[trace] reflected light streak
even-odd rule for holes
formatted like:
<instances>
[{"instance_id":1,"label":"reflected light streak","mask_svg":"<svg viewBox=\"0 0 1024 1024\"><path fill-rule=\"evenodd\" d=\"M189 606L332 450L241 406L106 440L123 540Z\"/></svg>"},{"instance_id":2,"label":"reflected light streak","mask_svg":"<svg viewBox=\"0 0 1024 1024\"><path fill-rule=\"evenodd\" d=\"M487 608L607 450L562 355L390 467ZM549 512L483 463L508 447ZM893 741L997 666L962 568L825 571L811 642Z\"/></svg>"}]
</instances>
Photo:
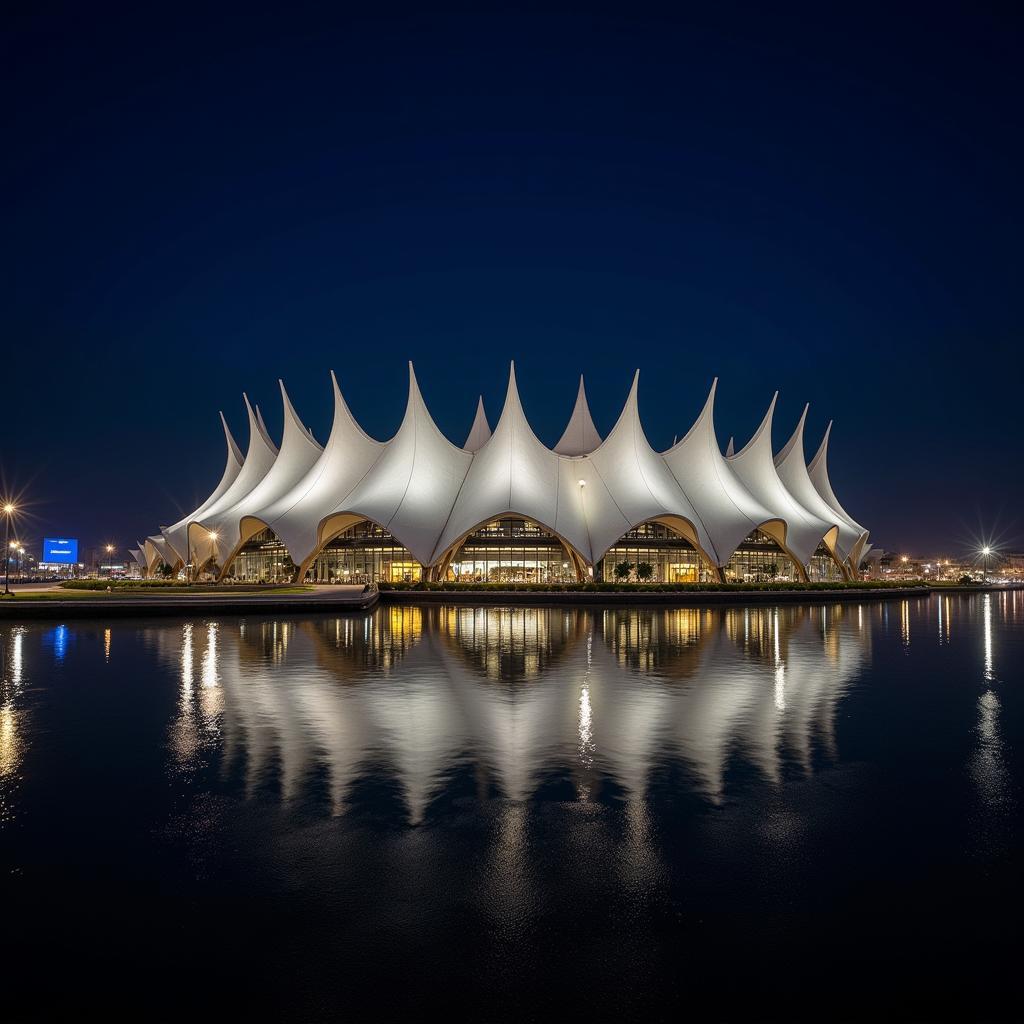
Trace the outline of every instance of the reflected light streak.
<instances>
[{"instance_id":1,"label":"reflected light streak","mask_svg":"<svg viewBox=\"0 0 1024 1024\"><path fill-rule=\"evenodd\" d=\"M972 762L972 774L982 801L987 808L992 809L1004 803L1007 795L1007 771L1004 761L1003 742L1000 734L999 721L1001 706L995 691L987 690L978 699L978 725L979 745Z\"/></svg>"},{"instance_id":2,"label":"reflected light streak","mask_svg":"<svg viewBox=\"0 0 1024 1024\"><path fill-rule=\"evenodd\" d=\"M192 687L193 663L193 657L192 624L184 624L182 632L181 665L180 677L182 686L182 695L186 698L191 695Z\"/></svg>"},{"instance_id":3,"label":"reflected light streak","mask_svg":"<svg viewBox=\"0 0 1024 1024\"><path fill-rule=\"evenodd\" d=\"M217 635L218 627L216 623L209 623L207 633L207 649L203 656L201 685L205 688L211 688L217 686Z\"/></svg>"},{"instance_id":4,"label":"reflected light streak","mask_svg":"<svg viewBox=\"0 0 1024 1024\"><path fill-rule=\"evenodd\" d=\"M16 705L24 677L24 641L27 628L15 625L10 631L9 675L5 672L0 673L0 755L0 781L14 780L15 784L21 770L25 744L23 739L21 718L24 712ZM6 790L0 790L0 825L10 820L13 815Z\"/></svg>"},{"instance_id":5,"label":"reflected light streak","mask_svg":"<svg viewBox=\"0 0 1024 1024\"><path fill-rule=\"evenodd\" d=\"M781 659L778 608L774 612L773 626L774 642L774 701L776 709L781 712L785 711L785 667Z\"/></svg>"},{"instance_id":6,"label":"reflected light streak","mask_svg":"<svg viewBox=\"0 0 1024 1024\"><path fill-rule=\"evenodd\" d=\"M986 594L983 600L983 627L984 649L984 678L988 681L994 680L993 667L992 617L991 596Z\"/></svg>"},{"instance_id":7,"label":"reflected light streak","mask_svg":"<svg viewBox=\"0 0 1024 1024\"><path fill-rule=\"evenodd\" d=\"M11 636L12 641L11 658L11 682L16 687L21 685L23 674L23 647L25 627L14 627Z\"/></svg>"}]
</instances>

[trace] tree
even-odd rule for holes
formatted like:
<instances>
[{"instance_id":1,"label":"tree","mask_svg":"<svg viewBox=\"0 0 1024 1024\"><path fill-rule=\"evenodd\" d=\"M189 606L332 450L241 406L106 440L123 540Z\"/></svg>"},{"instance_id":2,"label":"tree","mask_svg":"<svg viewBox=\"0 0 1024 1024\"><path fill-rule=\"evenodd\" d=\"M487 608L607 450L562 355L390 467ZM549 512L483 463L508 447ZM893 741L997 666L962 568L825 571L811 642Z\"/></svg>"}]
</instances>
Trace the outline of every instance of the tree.
<instances>
[{"instance_id":1,"label":"tree","mask_svg":"<svg viewBox=\"0 0 1024 1024\"><path fill-rule=\"evenodd\" d=\"M773 562L766 566L766 572L771 579L775 579L779 573L779 568L777 563Z\"/></svg>"},{"instance_id":2,"label":"tree","mask_svg":"<svg viewBox=\"0 0 1024 1024\"><path fill-rule=\"evenodd\" d=\"M614 571L616 579L621 581L627 579L633 567L631 562L625 560L615 564Z\"/></svg>"},{"instance_id":3,"label":"tree","mask_svg":"<svg viewBox=\"0 0 1024 1024\"><path fill-rule=\"evenodd\" d=\"M650 580L654 573L654 565L648 562L639 562L636 567L636 572L637 578L641 581L646 581Z\"/></svg>"}]
</instances>

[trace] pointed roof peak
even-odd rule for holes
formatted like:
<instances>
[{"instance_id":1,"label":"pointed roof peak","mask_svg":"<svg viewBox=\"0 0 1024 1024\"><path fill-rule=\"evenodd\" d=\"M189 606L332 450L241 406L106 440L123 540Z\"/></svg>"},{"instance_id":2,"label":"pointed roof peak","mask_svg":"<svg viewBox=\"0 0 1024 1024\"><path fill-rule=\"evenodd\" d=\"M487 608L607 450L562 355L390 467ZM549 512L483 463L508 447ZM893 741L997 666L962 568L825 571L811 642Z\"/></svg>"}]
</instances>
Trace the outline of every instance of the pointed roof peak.
<instances>
[{"instance_id":1,"label":"pointed roof peak","mask_svg":"<svg viewBox=\"0 0 1024 1024\"><path fill-rule=\"evenodd\" d=\"M279 378L278 382L286 415L290 415L298 426L305 431L305 427L300 419L287 392L283 379Z\"/></svg>"},{"instance_id":2,"label":"pointed roof peak","mask_svg":"<svg viewBox=\"0 0 1024 1024\"><path fill-rule=\"evenodd\" d=\"M418 430L420 426L425 427L443 441L445 445L456 451L462 451L447 438L434 421L420 390L412 361L409 360L409 391L405 414L397 432L387 444L393 443L406 429Z\"/></svg>"},{"instance_id":3,"label":"pointed roof peak","mask_svg":"<svg viewBox=\"0 0 1024 1024\"><path fill-rule=\"evenodd\" d=\"M425 405L419 388L418 381L412 361L408 360L408 367L409 376L408 387L408 394L405 418L409 418L417 404L425 410Z\"/></svg>"},{"instance_id":4,"label":"pointed roof peak","mask_svg":"<svg viewBox=\"0 0 1024 1024\"><path fill-rule=\"evenodd\" d=\"M509 375L504 405L498 421L499 425L511 410L518 408L520 414L523 414L521 400L519 395L514 360L510 360L510 364Z\"/></svg>"},{"instance_id":5,"label":"pointed roof peak","mask_svg":"<svg viewBox=\"0 0 1024 1024\"><path fill-rule=\"evenodd\" d=\"M731 458L735 454L734 437L730 436L727 445L725 454L727 458Z\"/></svg>"},{"instance_id":6,"label":"pointed roof peak","mask_svg":"<svg viewBox=\"0 0 1024 1024\"><path fill-rule=\"evenodd\" d=\"M228 457L236 462L240 466L244 458L231 432L223 411L219 411L219 414L224 432L228 449Z\"/></svg>"},{"instance_id":7,"label":"pointed roof peak","mask_svg":"<svg viewBox=\"0 0 1024 1024\"><path fill-rule=\"evenodd\" d=\"M766 445L769 457L771 453L771 428L779 392L775 391L760 424L746 445L732 457L739 458L752 449L759 443Z\"/></svg>"},{"instance_id":8,"label":"pointed roof peak","mask_svg":"<svg viewBox=\"0 0 1024 1024\"><path fill-rule=\"evenodd\" d=\"M282 445L289 432L289 425L298 432L303 441L310 440L318 448L323 449L313 434L312 430L303 423L294 407L287 392L283 379L279 379L279 383L284 411L284 430L282 438Z\"/></svg>"},{"instance_id":9,"label":"pointed roof peak","mask_svg":"<svg viewBox=\"0 0 1024 1024\"><path fill-rule=\"evenodd\" d=\"M465 451L475 452L491 437L491 431L486 416L482 396L478 400L478 404L471 430L463 447Z\"/></svg>"},{"instance_id":10,"label":"pointed roof peak","mask_svg":"<svg viewBox=\"0 0 1024 1024\"><path fill-rule=\"evenodd\" d=\"M802 461L804 452L803 436L810 403L806 403L793 433L781 451L776 456L774 461L777 467L787 460L793 451L798 449Z\"/></svg>"},{"instance_id":11,"label":"pointed roof peak","mask_svg":"<svg viewBox=\"0 0 1024 1024\"><path fill-rule=\"evenodd\" d=\"M830 420L824 433L822 440L816 453L808 465L809 472L813 472L819 463L824 463L827 475L827 459L829 440L833 422Z\"/></svg>"},{"instance_id":12,"label":"pointed roof peak","mask_svg":"<svg viewBox=\"0 0 1024 1024\"><path fill-rule=\"evenodd\" d=\"M602 440L593 422L587 401L583 375L581 373L576 401L568 424L559 441L553 449L557 454L576 456L588 454L600 446Z\"/></svg>"},{"instance_id":13,"label":"pointed roof peak","mask_svg":"<svg viewBox=\"0 0 1024 1024\"><path fill-rule=\"evenodd\" d=\"M712 381L706 401L696 419L682 439L675 443L669 451L673 451L691 440L696 434L699 428L706 430L717 448L713 421L714 403L719 378L715 377Z\"/></svg>"},{"instance_id":14,"label":"pointed roof peak","mask_svg":"<svg viewBox=\"0 0 1024 1024\"><path fill-rule=\"evenodd\" d=\"M278 452L278 446L274 444L264 420L258 403L255 407L255 419L256 429L258 434L266 445L273 453L275 457Z\"/></svg>"}]
</instances>

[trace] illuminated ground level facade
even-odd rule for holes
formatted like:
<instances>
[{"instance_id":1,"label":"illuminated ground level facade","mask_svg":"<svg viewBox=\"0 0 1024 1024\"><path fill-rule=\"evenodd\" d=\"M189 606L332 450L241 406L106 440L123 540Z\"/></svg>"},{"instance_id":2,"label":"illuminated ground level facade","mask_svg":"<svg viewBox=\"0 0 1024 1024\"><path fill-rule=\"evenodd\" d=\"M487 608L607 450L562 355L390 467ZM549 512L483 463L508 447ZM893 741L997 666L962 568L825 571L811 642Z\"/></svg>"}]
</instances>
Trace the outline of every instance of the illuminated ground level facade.
<instances>
[{"instance_id":1,"label":"illuminated ground level facade","mask_svg":"<svg viewBox=\"0 0 1024 1024\"><path fill-rule=\"evenodd\" d=\"M840 581L845 578L839 563L822 544L805 572L776 541L759 529L747 536L721 572L699 553L690 541L663 522L642 523L622 537L591 570L560 538L525 517L507 516L482 525L463 540L441 565L426 568L385 529L367 520L353 525L326 543L306 569L302 580L309 583L406 584L433 578L457 583L542 584L604 581L664 583L800 581ZM299 570L285 546L269 529L260 530L245 543L223 573L213 561L200 569L205 577L252 583L282 583L295 581Z\"/></svg>"}]
</instances>

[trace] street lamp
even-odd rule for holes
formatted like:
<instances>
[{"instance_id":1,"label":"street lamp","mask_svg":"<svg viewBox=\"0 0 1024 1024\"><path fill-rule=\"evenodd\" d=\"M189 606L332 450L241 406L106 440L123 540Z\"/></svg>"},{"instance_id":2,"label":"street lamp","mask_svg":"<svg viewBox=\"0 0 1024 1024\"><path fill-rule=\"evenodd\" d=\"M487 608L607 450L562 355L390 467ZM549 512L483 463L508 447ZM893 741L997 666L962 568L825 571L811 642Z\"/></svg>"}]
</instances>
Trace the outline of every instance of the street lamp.
<instances>
[{"instance_id":1,"label":"street lamp","mask_svg":"<svg viewBox=\"0 0 1024 1024\"><path fill-rule=\"evenodd\" d=\"M215 569L219 569L219 562L217 558L217 554L216 543L219 535L217 531L209 531L209 538L211 546L211 558ZM217 572L214 576L216 582Z\"/></svg>"},{"instance_id":2,"label":"street lamp","mask_svg":"<svg viewBox=\"0 0 1024 1024\"><path fill-rule=\"evenodd\" d=\"M3 511L5 515L4 556L4 595L10 595L9 584L9 566L11 543L9 538L11 521L16 510L15 504L7 501L3 506Z\"/></svg>"},{"instance_id":3,"label":"street lamp","mask_svg":"<svg viewBox=\"0 0 1024 1024\"><path fill-rule=\"evenodd\" d=\"M108 556L108 576L112 578L113 572L111 562L112 556L115 550L115 546L112 544L108 544L104 547Z\"/></svg>"},{"instance_id":4,"label":"street lamp","mask_svg":"<svg viewBox=\"0 0 1024 1024\"><path fill-rule=\"evenodd\" d=\"M986 545L980 550L983 557L983 583L987 583L988 561L992 550L990 546Z\"/></svg>"}]
</instances>

